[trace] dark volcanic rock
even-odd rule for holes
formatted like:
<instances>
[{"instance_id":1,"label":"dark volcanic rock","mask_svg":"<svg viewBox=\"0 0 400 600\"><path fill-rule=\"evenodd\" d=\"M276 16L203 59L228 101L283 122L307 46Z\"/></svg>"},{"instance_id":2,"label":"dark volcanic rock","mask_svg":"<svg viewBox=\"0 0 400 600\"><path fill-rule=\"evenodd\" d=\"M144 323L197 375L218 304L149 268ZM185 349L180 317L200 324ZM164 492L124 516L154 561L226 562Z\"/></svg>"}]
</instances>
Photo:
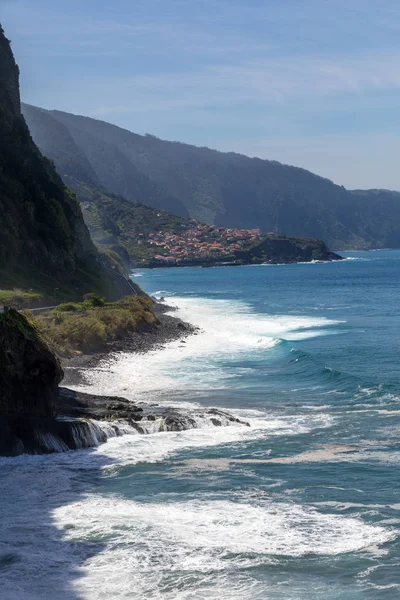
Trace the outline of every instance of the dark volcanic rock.
<instances>
[{"instance_id":1,"label":"dark volcanic rock","mask_svg":"<svg viewBox=\"0 0 400 600\"><path fill-rule=\"evenodd\" d=\"M83 417L103 421L124 421L142 433L147 433L154 423L158 421L158 431L183 431L197 427L196 415L177 410L173 408L146 404L137 405L124 398L108 396L100 396L74 391L63 387L59 389L60 403L59 415L69 417ZM223 417L225 421L248 425L228 413L216 410L203 412L200 416L215 414ZM212 417L209 422L214 424Z\"/></svg>"},{"instance_id":2,"label":"dark volcanic rock","mask_svg":"<svg viewBox=\"0 0 400 600\"><path fill-rule=\"evenodd\" d=\"M219 426L220 425L222 424L220 419L230 421L228 422L249 425L247 422L242 421L236 417L227 412L219 410L220 409L211 408L206 411L207 416L208 415L213 415L213 417L219 417L219 419L214 418L210 419L214 422L214 421L218 421Z\"/></svg>"},{"instance_id":3,"label":"dark volcanic rock","mask_svg":"<svg viewBox=\"0 0 400 600\"><path fill-rule=\"evenodd\" d=\"M2 416L11 416L51 417L56 414L58 401L58 385L64 375L59 362L35 328L30 324L25 316L15 310L11 309L0 315L0 411Z\"/></svg>"},{"instance_id":4,"label":"dark volcanic rock","mask_svg":"<svg viewBox=\"0 0 400 600\"><path fill-rule=\"evenodd\" d=\"M79 418L91 418L97 420L103 420L120 419L128 421L140 421L143 417L143 408L137 406L131 402L124 398L113 396L100 396L78 392L60 386L59 391L60 406L59 411L60 416Z\"/></svg>"},{"instance_id":5,"label":"dark volcanic rock","mask_svg":"<svg viewBox=\"0 0 400 600\"><path fill-rule=\"evenodd\" d=\"M35 447L34 433L39 422L52 420L56 414L58 405L58 385L62 378L63 374L59 361L51 351L41 336L22 314L12 309L0 315L0 455L12 455L19 454L26 448Z\"/></svg>"},{"instance_id":6,"label":"dark volcanic rock","mask_svg":"<svg viewBox=\"0 0 400 600\"><path fill-rule=\"evenodd\" d=\"M235 254L238 259L242 260L244 264L254 263L258 264L265 263L275 264L304 262L341 260L343 258L335 253L330 251L322 240L307 238L298 238L283 236L272 235L265 237L249 248L237 251Z\"/></svg>"},{"instance_id":7,"label":"dark volcanic rock","mask_svg":"<svg viewBox=\"0 0 400 600\"><path fill-rule=\"evenodd\" d=\"M65 388L60 388L60 415L88 418L107 421L111 423L119 423L124 422L143 434L159 431L182 431L196 428L205 421L214 426L224 426L235 425L250 426L247 422L240 420L227 412L216 409L200 410L193 412L188 412L169 407L160 406L156 404L144 404L137 405L124 398L118 397L99 396L75 391Z\"/></svg>"}]
</instances>

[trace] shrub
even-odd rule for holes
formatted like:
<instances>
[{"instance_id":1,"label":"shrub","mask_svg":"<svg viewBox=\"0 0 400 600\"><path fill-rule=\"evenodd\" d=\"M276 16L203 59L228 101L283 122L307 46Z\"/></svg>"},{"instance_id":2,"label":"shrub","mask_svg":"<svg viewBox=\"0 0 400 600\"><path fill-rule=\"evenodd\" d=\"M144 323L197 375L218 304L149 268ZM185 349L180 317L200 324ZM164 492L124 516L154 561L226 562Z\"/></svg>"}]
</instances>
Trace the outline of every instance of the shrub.
<instances>
[{"instance_id":1,"label":"shrub","mask_svg":"<svg viewBox=\"0 0 400 600\"><path fill-rule=\"evenodd\" d=\"M85 301L81 304L67 303L60 305L50 313L38 315L36 319L41 332L45 336L56 352L62 355L71 355L74 351L91 352L103 350L108 342L123 338L126 333L137 330L144 325L152 325L158 321L151 311L152 302L147 296L130 296L113 303L103 303L99 306L94 306L91 302L104 301L95 295L86 295Z\"/></svg>"},{"instance_id":2,"label":"shrub","mask_svg":"<svg viewBox=\"0 0 400 600\"><path fill-rule=\"evenodd\" d=\"M53 310L53 313L64 312L75 312L82 311L83 307L82 304L70 302L66 303L63 303L57 306L57 308Z\"/></svg>"},{"instance_id":3,"label":"shrub","mask_svg":"<svg viewBox=\"0 0 400 600\"><path fill-rule=\"evenodd\" d=\"M106 299L99 296L94 293L88 293L83 296L85 306L90 307L99 307L104 306L106 303Z\"/></svg>"},{"instance_id":4,"label":"shrub","mask_svg":"<svg viewBox=\"0 0 400 600\"><path fill-rule=\"evenodd\" d=\"M40 294L32 291L26 291L19 289L15 289L9 290L0 290L0 305L7 305L11 306L16 305L20 305L32 303L39 301L42 297Z\"/></svg>"},{"instance_id":5,"label":"shrub","mask_svg":"<svg viewBox=\"0 0 400 600\"><path fill-rule=\"evenodd\" d=\"M100 321L95 316L89 315L84 315L72 314L60 321L57 314L53 320L41 320L39 324L42 333L48 340L55 350L61 354L69 354L74 351L90 352L103 348L106 342L106 325Z\"/></svg>"}]
</instances>

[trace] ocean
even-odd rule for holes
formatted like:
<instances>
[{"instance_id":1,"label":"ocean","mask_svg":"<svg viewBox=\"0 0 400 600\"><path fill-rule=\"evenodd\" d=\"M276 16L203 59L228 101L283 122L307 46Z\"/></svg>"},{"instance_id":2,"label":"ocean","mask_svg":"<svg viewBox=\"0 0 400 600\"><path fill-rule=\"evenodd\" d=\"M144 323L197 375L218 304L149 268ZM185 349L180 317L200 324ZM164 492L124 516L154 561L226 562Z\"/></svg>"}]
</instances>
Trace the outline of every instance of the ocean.
<instances>
[{"instance_id":1,"label":"ocean","mask_svg":"<svg viewBox=\"0 0 400 600\"><path fill-rule=\"evenodd\" d=\"M200 327L200 333L144 355L118 354L87 374L86 390L185 408L218 406L249 422L250 426L210 427L204 425L190 431L127 436L113 439L95 449L43 456L26 456L0 460L0 600L200 600L204 599L227 600L397 600L400 596L400 411L399 325L400 321L400 251L346 253L346 261L322 264L138 270L133 278L149 293L166 299L179 317Z\"/></svg>"}]
</instances>

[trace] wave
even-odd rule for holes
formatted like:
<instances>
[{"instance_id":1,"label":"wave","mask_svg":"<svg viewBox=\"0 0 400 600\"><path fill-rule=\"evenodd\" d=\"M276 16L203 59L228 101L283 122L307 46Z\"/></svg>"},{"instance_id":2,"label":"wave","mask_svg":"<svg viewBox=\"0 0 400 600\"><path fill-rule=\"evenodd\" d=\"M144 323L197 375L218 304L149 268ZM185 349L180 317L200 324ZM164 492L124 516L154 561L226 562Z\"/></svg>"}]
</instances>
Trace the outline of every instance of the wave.
<instances>
[{"instance_id":1,"label":"wave","mask_svg":"<svg viewBox=\"0 0 400 600\"><path fill-rule=\"evenodd\" d=\"M317 429L331 428L335 421L334 417L326 413L320 413L311 415L306 413L294 416L279 416L255 410L245 409L234 410L234 415L240 419L248 422L251 427L244 427L231 422L229 427L215 427L210 421L198 420L198 427L185 431L152 434L150 425L149 435L142 435L134 437L128 436L111 439L109 443L98 447L95 452L108 459L111 464L121 466L142 463L157 463L173 457L178 459L183 453L186 461L187 451L216 447L223 447L240 442L241 444L252 443L257 440L268 440L281 436L293 436L305 434Z\"/></svg>"},{"instance_id":2,"label":"wave","mask_svg":"<svg viewBox=\"0 0 400 600\"><path fill-rule=\"evenodd\" d=\"M93 497L56 510L53 514L57 524L65 532L64 539L74 545L81 539L89 541L105 540L105 547L103 552L88 560L77 587L87 600L96 600L101 597L98 589L106 596L116 589L123 596L135 589L135 597L173 600L198 597L217 598L253 598L257 577L253 578L256 569L276 564L283 558L333 557L363 550L373 552L375 548L393 539L395 534L392 528L365 524L361 519L341 515L321 513L313 507L273 501L260 493L256 503L251 497L232 499L203 497L178 501L162 493L162 502L155 500L148 502L129 501L123 498Z\"/></svg>"},{"instance_id":3,"label":"wave","mask_svg":"<svg viewBox=\"0 0 400 600\"><path fill-rule=\"evenodd\" d=\"M188 413L181 410L178 414L170 411L163 415L152 414L138 421L127 422L122 420L104 421L97 421L93 419L82 419L60 418L46 424L40 423L37 428L33 430L27 440L18 439L17 455L60 453L96 447L111 439L129 435L149 435L155 433L222 427L250 427L248 423L235 417L217 408Z\"/></svg>"},{"instance_id":4,"label":"wave","mask_svg":"<svg viewBox=\"0 0 400 600\"><path fill-rule=\"evenodd\" d=\"M246 303L236 301L170 297L165 300L177 310L173 314L198 327L199 332L183 341L170 342L165 348L140 355L122 353L104 361L94 370L85 374L87 384L93 392L104 394L118 394L135 400L144 395L154 394L159 401L159 393L182 389L191 390L213 390L231 387L240 374L235 366L244 359L261 360L281 344L330 334L340 322L325 318L291 315L267 315L255 313Z\"/></svg>"}]
</instances>

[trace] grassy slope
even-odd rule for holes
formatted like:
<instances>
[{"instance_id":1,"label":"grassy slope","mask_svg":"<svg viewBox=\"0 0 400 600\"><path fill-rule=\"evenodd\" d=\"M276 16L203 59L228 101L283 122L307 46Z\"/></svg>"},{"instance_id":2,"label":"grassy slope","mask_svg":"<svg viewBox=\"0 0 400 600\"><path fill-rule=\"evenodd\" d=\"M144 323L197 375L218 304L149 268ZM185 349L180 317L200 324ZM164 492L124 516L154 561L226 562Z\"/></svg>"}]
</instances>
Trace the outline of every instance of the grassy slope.
<instances>
[{"instance_id":1,"label":"grassy slope","mask_svg":"<svg viewBox=\"0 0 400 600\"><path fill-rule=\"evenodd\" d=\"M50 313L40 314L34 317L34 321L42 334L56 353L62 356L70 356L77 353L90 353L104 350L109 342L121 339L130 332L137 331L146 331L158 322L151 310L152 303L149 297L144 296L130 296L114 303L86 301L82 303L72 303L60 305Z\"/></svg>"}]
</instances>

